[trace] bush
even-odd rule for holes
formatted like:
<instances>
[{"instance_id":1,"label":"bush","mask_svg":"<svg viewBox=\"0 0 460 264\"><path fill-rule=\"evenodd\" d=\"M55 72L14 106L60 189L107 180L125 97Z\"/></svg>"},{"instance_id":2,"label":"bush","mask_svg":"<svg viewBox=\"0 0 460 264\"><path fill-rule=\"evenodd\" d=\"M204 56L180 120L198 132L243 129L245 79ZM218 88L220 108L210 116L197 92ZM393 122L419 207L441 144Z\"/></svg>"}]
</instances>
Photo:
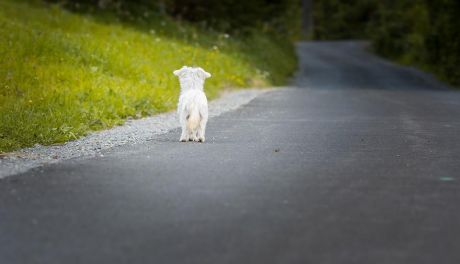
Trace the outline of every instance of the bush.
<instances>
[{"instance_id":1,"label":"bush","mask_svg":"<svg viewBox=\"0 0 460 264\"><path fill-rule=\"evenodd\" d=\"M408 0L404 1L388 1L380 5L375 20L369 23L369 35L373 42L375 51L380 54L394 59L403 63L416 65L426 70L431 71L441 78L454 85L460 85L460 69L458 66L460 63L460 23L457 17L460 10L460 2L453 0L429 1L425 0L411 1Z\"/></svg>"}]
</instances>

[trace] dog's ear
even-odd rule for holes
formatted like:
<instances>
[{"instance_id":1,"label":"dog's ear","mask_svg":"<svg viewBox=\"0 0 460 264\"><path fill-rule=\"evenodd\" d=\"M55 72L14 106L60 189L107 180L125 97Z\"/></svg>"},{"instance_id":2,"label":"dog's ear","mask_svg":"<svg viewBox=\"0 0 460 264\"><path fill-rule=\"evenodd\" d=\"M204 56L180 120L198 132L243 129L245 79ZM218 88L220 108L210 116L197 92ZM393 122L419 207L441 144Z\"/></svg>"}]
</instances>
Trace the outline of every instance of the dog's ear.
<instances>
[{"instance_id":1,"label":"dog's ear","mask_svg":"<svg viewBox=\"0 0 460 264\"><path fill-rule=\"evenodd\" d=\"M212 75L201 68L198 68L198 71L200 75L201 75L203 79L210 78L211 76Z\"/></svg>"},{"instance_id":2,"label":"dog's ear","mask_svg":"<svg viewBox=\"0 0 460 264\"><path fill-rule=\"evenodd\" d=\"M182 68L174 71L173 74L176 76L180 77L183 72L187 69L187 66L183 66Z\"/></svg>"}]
</instances>

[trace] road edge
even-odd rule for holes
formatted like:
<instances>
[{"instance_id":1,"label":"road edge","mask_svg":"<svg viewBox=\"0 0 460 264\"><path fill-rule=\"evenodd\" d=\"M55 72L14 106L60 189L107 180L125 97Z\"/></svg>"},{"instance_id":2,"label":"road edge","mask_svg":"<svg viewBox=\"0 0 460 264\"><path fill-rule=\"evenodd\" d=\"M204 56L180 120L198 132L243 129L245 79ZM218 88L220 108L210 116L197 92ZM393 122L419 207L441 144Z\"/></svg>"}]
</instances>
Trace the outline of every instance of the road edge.
<instances>
[{"instance_id":1,"label":"road edge","mask_svg":"<svg viewBox=\"0 0 460 264\"><path fill-rule=\"evenodd\" d=\"M122 125L106 130L97 131L79 139L60 145L43 146L39 145L6 154L0 158L0 179L25 172L31 169L45 165L57 163L66 160L77 158L89 158L102 155L102 152L117 147L129 144L133 145L152 140L156 137L179 127L179 123L176 117L175 111L171 111L145 118L133 120L128 120ZM209 103L209 115L211 119L225 113L236 109L247 104L260 95L275 90L272 88L265 89L250 89L227 91L222 94L219 98L214 100Z\"/></svg>"}]
</instances>

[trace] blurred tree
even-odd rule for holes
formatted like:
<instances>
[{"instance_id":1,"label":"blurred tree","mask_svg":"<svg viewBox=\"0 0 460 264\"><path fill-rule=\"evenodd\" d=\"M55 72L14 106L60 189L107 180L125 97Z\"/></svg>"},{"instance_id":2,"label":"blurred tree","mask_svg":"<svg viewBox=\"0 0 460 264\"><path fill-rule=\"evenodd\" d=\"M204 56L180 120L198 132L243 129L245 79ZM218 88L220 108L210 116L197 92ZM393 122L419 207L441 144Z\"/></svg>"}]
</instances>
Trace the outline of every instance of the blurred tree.
<instances>
[{"instance_id":1,"label":"blurred tree","mask_svg":"<svg viewBox=\"0 0 460 264\"><path fill-rule=\"evenodd\" d=\"M313 18L315 24L313 30L314 38L319 39L338 39L363 38L367 36L366 34L367 24L374 15L377 9L378 0L345 0L341 1L333 0L316 0L313 7L314 11Z\"/></svg>"},{"instance_id":2,"label":"blurred tree","mask_svg":"<svg viewBox=\"0 0 460 264\"><path fill-rule=\"evenodd\" d=\"M302 32L304 36L304 37L308 37L313 33L312 31L314 27L313 22L313 0L302 0L302 11L303 9L302 16Z\"/></svg>"},{"instance_id":3,"label":"blurred tree","mask_svg":"<svg viewBox=\"0 0 460 264\"><path fill-rule=\"evenodd\" d=\"M173 15L189 21L204 23L211 27L228 32L237 33L243 33L248 30L251 30L255 28L280 34L294 35L298 33L300 26L300 14L299 9L301 0L206 0L167 0L168 11Z\"/></svg>"}]
</instances>

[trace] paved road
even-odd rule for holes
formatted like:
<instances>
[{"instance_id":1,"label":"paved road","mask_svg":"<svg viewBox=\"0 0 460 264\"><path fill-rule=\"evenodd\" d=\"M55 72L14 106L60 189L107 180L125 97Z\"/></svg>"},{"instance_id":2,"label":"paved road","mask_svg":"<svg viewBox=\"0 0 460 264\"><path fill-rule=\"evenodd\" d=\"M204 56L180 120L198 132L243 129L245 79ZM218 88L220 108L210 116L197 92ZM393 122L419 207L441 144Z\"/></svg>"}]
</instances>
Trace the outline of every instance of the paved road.
<instances>
[{"instance_id":1,"label":"paved road","mask_svg":"<svg viewBox=\"0 0 460 264\"><path fill-rule=\"evenodd\" d=\"M185 263L209 264L232 263L264 264L277 263L377 263L460 264L460 92L449 90L424 74L392 65L365 52L361 43L340 42L336 43L304 43L297 45L302 64L296 82L298 88L280 90L263 95L244 107L211 120L208 129L208 142L204 144L178 144L179 131L173 131L145 144L112 150L103 157L87 160L73 160L0 180L0 263L10 264L21 263L158 263L162 264Z\"/></svg>"}]
</instances>

